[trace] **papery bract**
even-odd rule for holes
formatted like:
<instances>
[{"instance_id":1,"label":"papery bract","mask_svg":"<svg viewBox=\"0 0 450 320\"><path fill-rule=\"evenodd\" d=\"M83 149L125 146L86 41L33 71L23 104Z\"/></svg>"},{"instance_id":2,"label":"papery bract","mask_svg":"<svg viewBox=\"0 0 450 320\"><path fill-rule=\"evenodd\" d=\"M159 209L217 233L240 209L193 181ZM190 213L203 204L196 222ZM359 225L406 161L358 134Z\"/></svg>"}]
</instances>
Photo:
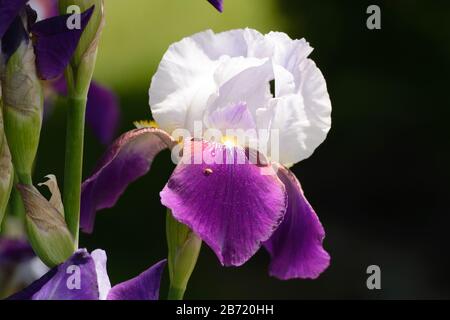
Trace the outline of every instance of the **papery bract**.
<instances>
[{"instance_id":1,"label":"papery bract","mask_svg":"<svg viewBox=\"0 0 450 320\"><path fill-rule=\"evenodd\" d=\"M59 211L62 207L62 203L55 207L55 201L50 202L41 195L37 189L32 186L19 184L17 187L21 194L23 200L26 213L25 219L28 237L33 248L36 253L48 267L52 267L61 263L67 259L73 252L75 247L73 238L68 229L64 217L64 213Z\"/></svg>"}]
</instances>

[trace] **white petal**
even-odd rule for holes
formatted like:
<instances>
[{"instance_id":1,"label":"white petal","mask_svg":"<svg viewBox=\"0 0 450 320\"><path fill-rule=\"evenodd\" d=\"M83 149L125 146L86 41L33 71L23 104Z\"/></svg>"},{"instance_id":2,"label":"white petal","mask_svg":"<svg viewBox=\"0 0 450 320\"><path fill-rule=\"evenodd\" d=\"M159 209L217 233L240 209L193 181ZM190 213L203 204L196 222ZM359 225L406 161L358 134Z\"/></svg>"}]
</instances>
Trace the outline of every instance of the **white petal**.
<instances>
[{"instance_id":1,"label":"white petal","mask_svg":"<svg viewBox=\"0 0 450 320\"><path fill-rule=\"evenodd\" d=\"M257 118L258 125L270 123L271 129L279 129L279 140L280 162L285 165L296 163L311 156L315 149L324 141L331 126L331 102L328 94L325 80L322 74L313 61L307 58L313 50L305 40L291 40L285 33L272 32L265 36L267 42L266 46L272 47L275 81L275 94L277 99L272 103L270 108L261 110Z\"/></svg>"},{"instance_id":2,"label":"white petal","mask_svg":"<svg viewBox=\"0 0 450 320\"><path fill-rule=\"evenodd\" d=\"M205 53L211 60L218 60L221 56L238 57L242 56L247 57L252 56L251 53L256 42L260 41L264 41L264 36L256 30L245 28L247 29L237 29L215 34L215 33L210 30L193 35L192 37Z\"/></svg>"},{"instance_id":3,"label":"white petal","mask_svg":"<svg viewBox=\"0 0 450 320\"><path fill-rule=\"evenodd\" d=\"M272 32L264 36L254 30L247 29L231 31L215 34L211 31L202 32L172 45L164 56L160 66L153 80L150 92L150 101L154 117L162 128L170 132L177 128L185 128L192 131L193 122L205 120L214 111L241 103L245 103L256 122L257 129L278 129L280 136L280 159L283 164L296 163L310 156L326 137L331 125L331 105L325 81L321 72L308 57L313 50L305 40L292 40L285 33ZM271 98L268 82L275 78L275 99Z\"/></svg>"},{"instance_id":4,"label":"white petal","mask_svg":"<svg viewBox=\"0 0 450 320\"><path fill-rule=\"evenodd\" d=\"M99 300L106 300L108 294L111 289L111 285L109 277L107 273L106 265L107 261L106 251L99 249L92 251L91 256L94 260L96 272L99 291Z\"/></svg>"},{"instance_id":5,"label":"white petal","mask_svg":"<svg viewBox=\"0 0 450 320\"><path fill-rule=\"evenodd\" d=\"M192 38L186 38L181 41L172 45L165 54L156 73L153 78L149 93L149 99L153 116L158 123L160 127L170 133L177 128L185 128L186 117L190 108L194 108L196 103L205 105L209 95L215 91L213 75L217 64L209 59ZM197 98L199 92L204 94Z\"/></svg>"},{"instance_id":6,"label":"white petal","mask_svg":"<svg viewBox=\"0 0 450 320\"><path fill-rule=\"evenodd\" d=\"M273 77L273 72L272 63L269 61L257 60L260 65L256 66L251 66L240 72L224 83L220 86L218 94L209 101L208 110L208 114L218 109L241 102L244 102L252 115L255 116L256 110L263 107L267 106L269 101L272 97L270 90L269 82ZM249 61L255 61L251 59L245 59Z\"/></svg>"},{"instance_id":7,"label":"white petal","mask_svg":"<svg viewBox=\"0 0 450 320\"><path fill-rule=\"evenodd\" d=\"M171 133L178 128L183 128L193 131L193 121L197 120L201 121L210 96L218 91L218 87L232 77L245 69L263 63L256 59L243 59L247 54L254 41L263 41L263 36L255 30L246 29L244 30L237 30L216 34L209 30L184 39L170 46L164 56L152 81L149 93L149 100L153 116L161 128ZM221 72L216 72L219 67Z\"/></svg>"},{"instance_id":8,"label":"white petal","mask_svg":"<svg viewBox=\"0 0 450 320\"><path fill-rule=\"evenodd\" d=\"M307 158L312 155L314 151L325 139L331 127L331 104L323 75L312 60L306 60L302 65L302 81L299 87L299 93L275 99L272 105L267 111L271 120L271 129L279 129L279 162L286 165L293 164ZM262 118L268 115L263 113Z\"/></svg>"},{"instance_id":9,"label":"white petal","mask_svg":"<svg viewBox=\"0 0 450 320\"><path fill-rule=\"evenodd\" d=\"M291 73L295 73L300 63L306 59L311 53L313 49L305 39L293 40L288 36L284 33L278 32L271 32L265 36L266 43L265 46L273 48L271 54L274 64L281 66Z\"/></svg>"}]
</instances>

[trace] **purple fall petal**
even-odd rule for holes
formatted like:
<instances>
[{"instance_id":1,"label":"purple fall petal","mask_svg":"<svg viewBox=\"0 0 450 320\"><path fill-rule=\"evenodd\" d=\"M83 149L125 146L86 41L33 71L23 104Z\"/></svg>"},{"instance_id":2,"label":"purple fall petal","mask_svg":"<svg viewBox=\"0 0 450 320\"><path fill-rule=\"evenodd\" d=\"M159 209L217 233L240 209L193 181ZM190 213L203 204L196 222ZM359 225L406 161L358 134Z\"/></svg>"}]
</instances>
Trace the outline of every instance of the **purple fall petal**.
<instances>
[{"instance_id":1,"label":"purple fall petal","mask_svg":"<svg viewBox=\"0 0 450 320\"><path fill-rule=\"evenodd\" d=\"M37 22L32 28L32 32L36 39L34 43L34 47L36 56L36 63L39 75L43 80L52 79L62 74L69 63L75 51L82 34L92 15L94 7L92 7L81 14L81 29L76 29L70 30L67 26L67 20L71 15L58 16Z\"/></svg>"},{"instance_id":2,"label":"purple fall petal","mask_svg":"<svg viewBox=\"0 0 450 320\"><path fill-rule=\"evenodd\" d=\"M25 240L20 239L4 238L0 238L0 267L7 266L20 263L27 260L31 259L35 256L33 251L29 243Z\"/></svg>"},{"instance_id":3,"label":"purple fall petal","mask_svg":"<svg viewBox=\"0 0 450 320\"><path fill-rule=\"evenodd\" d=\"M0 0L0 38L2 38L8 29L11 24L18 15L20 11L24 8L28 0Z\"/></svg>"},{"instance_id":4,"label":"purple fall petal","mask_svg":"<svg viewBox=\"0 0 450 320\"><path fill-rule=\"evenodd\" d=\"M283 167L279 167L278 176L285 185L288 195L288 206L285 217L282 223L269 240L264 245L271 255L272 259L270 266L270 274L275 277L284 280L295 278L306 278L315 279L329 266L330 260L330 256L324 249L322 243L325 236L325 232L315 212L305 197L299 181L291 171Z\"/></svg>"},{"instance_id":5,"label":"purple fall petal","mask_svg":"<svg viewBox=\"0 0 450 320\"><path fill-rule=\"evenodd\" d=\"M175 219L188 226L213 249L222 264L229 266L239 266L246 262L260 247L262 242L268 240L281 221L285 213L287 202L287 196L282 183L275 175L261 175L262 168L253 164L234 161L225 161L227 156L236 159L241 159L246 156L244 149L237 147L228 148L222 144L199 141L186 141L182 161L177 167L161 194L162 204L171 209ZM198 161L199 155L204 157Z\"/></svg>"},{"instance_id":6,"label":"purple fall petal","mask_svg":"<svg viewBox=\"0 0 450 320\"><path fill-rule=\"evenodd\" d=\"M138 276L132 279L117 285L110 290L107 300L158 300L159 298L160 281L167 261L164 260L159 262L142 273Z\"/></svg>"},{"instance_id":7,"label":"purple fall petal","mask_svg":"<svg viewBox=\"0 0 450 320\"><path fill-rule=\"evenodd\" d=\"M208 0L208 2L210 2L219 12L223 12L223 0Z\"/></svg>"},{"instance_id":8,"label":"purple fall petal","mask_svg":"<svg viewBox=\"0 0 450 320\"><path fill-rule=\"evenodd\" d=\"M109 208L113 206L130 183L134 181L148 172L155 156L164 149L172 148L176 143L167 133L161 130L153 128L144 128L130 131L124 134L116 140L105 154L92 175L82 184L81 207L81 227L83 231L89 233L93 231L95 216L97 211L105 208Z\"/></svg>"},{"instance_id":9,"label":"purple fall petal","mask_svg":"<svg viewBox=\"0 0 450 320\"><path fill-rule=\"evenodd\" d=\"M118 100L114 93L106 88L92 81L88 95L88 101L86 111L86 121L88 125L102 144L109 144L113 139L118 127L120 116L120 112Z\"/></svg>"},{"instance_id":10,"label":"purple fall petal","mask_svg":"<svg viewBox=\"0 0 450 320\"><path fill-rule=\"evenodd\" d=\"M10 297L11 300L99 300L99 292L95 262L91 256L84 248L76 252L73 256L64 263L56 267L51 270L41 278L24 290ZM76 282L76 278L80 280L79 285ZM79 272L78 276L75 274Z\"/></svg>"}]
</instances>

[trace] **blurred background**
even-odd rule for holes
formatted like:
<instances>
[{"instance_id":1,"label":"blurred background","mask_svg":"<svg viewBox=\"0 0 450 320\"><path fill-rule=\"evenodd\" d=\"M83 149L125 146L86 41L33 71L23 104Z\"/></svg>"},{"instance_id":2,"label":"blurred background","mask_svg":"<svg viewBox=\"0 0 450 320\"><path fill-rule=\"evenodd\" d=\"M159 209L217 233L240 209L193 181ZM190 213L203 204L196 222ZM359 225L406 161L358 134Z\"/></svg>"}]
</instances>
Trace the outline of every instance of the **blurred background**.
<instances>
[{"instance_id":1,"label":"blurred background","mask_svg":"<svg viewBox=\"0 0 450 320\"><path fill-rule=\"evenodd\" d=\"M269 256L263 249L244 266L239 268L223 268L209 248L204 246L187 291L187 299L224 298L251 299L366 298L373 299L450 298L450 283L446 272L450 269L449 232L450 130L448 124L450 106L449 87L450 63L450 1L400 0L381 1L327 0L225 0L225 13L219 14L203 0L106 0L107 23L101 45L95 79L115 90L120 99L122 114L120 134L134 127L132 121L151 118L147 94L151 78L163 54L170 44L194 33L210 28L215 31L251 27L263 32L284 31L294 38L306 38L315 49L312 56L325 75L333 104L333 127L326 141L311 158L293 167L327 232L325 246L332 258L331 266L317 281L297 280L285 282L268 277ZM140 273L150 265L166 256L165 231L165 210L159 200L159 194L174 169L168 151L158 156L149 174L131 185L115 207L98 213L94 235L82 235L81 245L90 249L103 248L108 252L110 273L113 284L125 280ZM65 107L62 101L43 128L36 180L51 172L62 181L63 173L65 122ZM86 140L85 177L89 174L105 148L88 131ZM366 286L366 268L371 264L380 265L382 274L382 290L369 291ZM382 29L373 31L366 29L366 9L371 4L380 5L382 15ZM162 297L166 296L168 281L166 272L161 292Z\"/></svg>"}]
</instances>

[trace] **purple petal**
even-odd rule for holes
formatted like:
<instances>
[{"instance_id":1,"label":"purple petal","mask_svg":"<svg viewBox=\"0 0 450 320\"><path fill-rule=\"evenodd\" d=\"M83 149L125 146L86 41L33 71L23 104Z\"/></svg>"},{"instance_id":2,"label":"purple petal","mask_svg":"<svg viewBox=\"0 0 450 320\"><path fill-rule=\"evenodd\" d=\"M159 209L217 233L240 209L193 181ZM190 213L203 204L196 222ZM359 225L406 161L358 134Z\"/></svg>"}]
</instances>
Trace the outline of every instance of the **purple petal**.
<instances>
[{"instance_id":1,"label":"purple petal","mask_svg":"<svg viewBox=\"0 0 450 320\"><path fill-rule=\"evenodd\" d=\"M35 257L34 253L31 247L27 241L20 239L4 238L0 238L0 267L12 265L20 263L28 260Z\"/></svg>"},{"instance_id":2,"label":"purple petal","mask_svg":"<svg viewBox=\"0 0 450 320\"><path fill-rule=\"evenodd\" d=\"M223 0L208 0L208 2L210 2L219 12L223 12Z\"/></svg>"},{"instance_id":3,"label":"purple petal","mask_svg":"<svg viewBox=\"0 0 450 320\"><path fill-rule=\"evenodd\" d=\"M182 162L178 165L169 181L161 193L161 200L164 205L172 210L173 216L180 222L188 226L208 244L214 251L222 264L238 266L246 262L272 234L283 218L287 203L287 196L282 183L275 175L262 175L262 167L247 162L243 164L238 161L223 161L233 159L241 159L246 157L244 149L237 147L228 148L221 144L196 141L186 141Z\"/></svg>"},{"instance_id":4,"label":"purple petal","mask_svg":"<svg viewBox=\"0 0 450 320\"><path fill-rule=\"evenodd\" d=\"M24 8L28 0L0 0L0 38L3 38L4 35L13 21L18 16L20 11Z\"/></svg>"},{"instance_id":5,"label":"purple petal","mask_svg":"<svg viewBox=\"0 0 450 320\"><path fill-rule=\"evenodd\" d=\"M49 82L51 85L51 87L53 90L55 92L59 95L63 96L67 96L67 86L66 81L64 76L61 76Z\"/></svg>"},{"instance_id":6,"label":"purple petal","mask_svg":"<svg viewBox=\"0 0 450 320\"><path fill-rule=\"evenodd\" d=\"M155 156L161 151L167 148L172 148L176 143L167 133L161 130L153 128L146 128L129 131L117 139L105 154L91 177L84 181L82 186L81 205L81 227L84 232L91 233L93 229L96 211L106 208L113 207L128 185L148 172Z\"/></svg>"},{"instance_id":7,"label":"purple petal","mask_svg":"<svg viewBox=\"0 0 450 320\"><path fill-rule=\"evenodd\" d=\"M70 258L66 262L51 270L41 278L22 291L10 297L11 300L99 300L99 292L95 262L91 256L85 249L79 250ZM77 278L79 281L77 284Z\"/></svg>"},{"instance_id":8,"label":"purple petal","mask_svg":"<svg viewBox=\"0 0 450 320\"><path fill-rule=\"evenodd\" d=\"M76 29L70 30L67 26L67 20L71 15L58 16L37 22L32 28L32 32L36 38L34 45L36 57L36 63L39 75L43 79L51 79L61 75L69 63L75 51L82 34L92 15L94 7L92 7L81 14L81 29Z\"/></svg>"},{"instance_id":9,"label":"purple petal","mask_svg":"<svg viewBox=\"0 0 450 320\"><path fill-rule=\"evenodd\" d=\"M288 195L288 208L284 219L282 223L269 240L264 245L271 255L272 259L270 266L270 274L280 279L285 280L295 278L308 278L315 279L329 266L330 260L330 256L323 248L322 243L325 236L325 232L315 212L305 197L299 181L291 171L283 167L279 167L278 176L285 185Z\"/></svg>"},{"instance_id":10,"label":"purple petal","mask_svg":"<svg viewBox=\"0 0 450 320\"><path fill-rule=\"evenodd\" d=\"M234 129L239 129L246 130L255 129L256 127L253 117L248 108L246 102L239 102L239 103L230 105L223 108L215 109L208 117L208 121L209 127L218 129L224 131Z\"/></svg>"},{"instance_id":11,"label":"purple petal","mask_svg":"<svg viewBox=\"0 0 450 320\"><path fill-rule=\"evenodd\" d=\"M108 296L108 300L158 300L159 298L160 281L167 261L165 260L159 262L135 278L114 286L110 291Z\"/></svg>"},{"instance_id":12,"label":"purple petal","mask_svg":"<svg viewBox=\"0 0 450 320\"><path fill-rule=\"evenodd\" d=\"M102 144L109 144L113 139L118 127L120 116L120 112L118 99L113 92L94 82L92 82L89 90L87 107L86 112L86 120L87 124L91 129Z\"/></svg>"},{"instance_id":13,"label":"purple petal","mask_svg":"<svg viewBox=\"0 0 450 320\"><path fill-rule=\"evenodd\" d=\"M23 24L21 16L17 16L10 25L10 26L7 30L4 35L1 39L1 53L5 64L7 64L10 58L16 51L23 42L28 44L29 38L28 32L26 30Z\"/></svg>"}]
</instances>

